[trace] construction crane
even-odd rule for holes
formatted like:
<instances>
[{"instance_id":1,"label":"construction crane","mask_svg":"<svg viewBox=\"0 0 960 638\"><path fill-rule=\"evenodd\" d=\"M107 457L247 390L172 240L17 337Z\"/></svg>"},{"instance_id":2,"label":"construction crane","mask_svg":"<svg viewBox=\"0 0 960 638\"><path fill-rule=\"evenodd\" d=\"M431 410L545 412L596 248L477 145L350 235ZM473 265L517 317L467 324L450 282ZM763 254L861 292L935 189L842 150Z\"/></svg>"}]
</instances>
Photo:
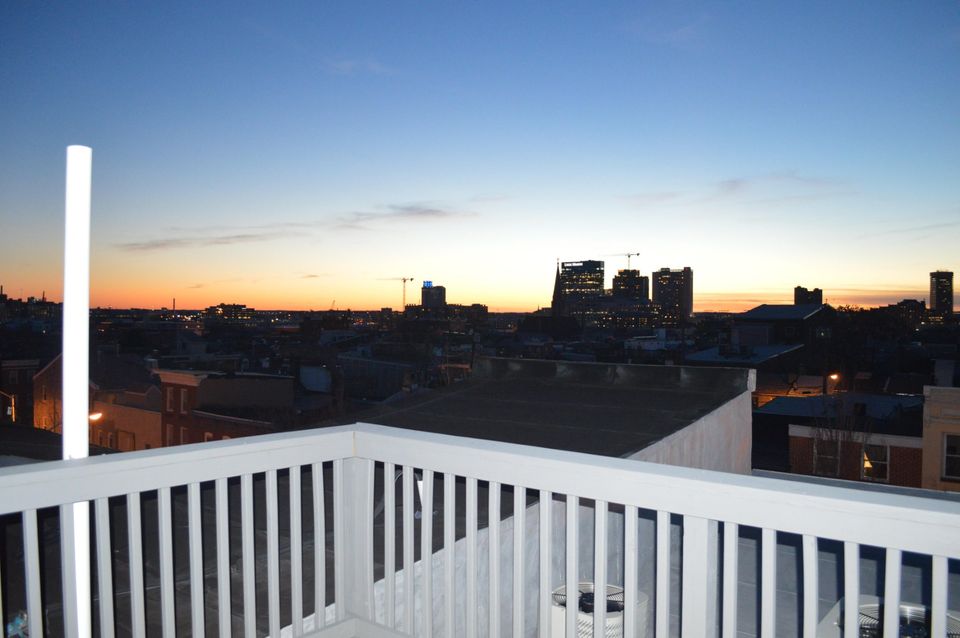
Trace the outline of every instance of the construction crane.
<instances>
[{"instance_id":1,"label":"construction crane","mask_svg":"<svg viewBox=\"0 0 960 638\"><path fill-rule=\"evenodd\" d=\"M385 281L401 281L403 293L402 294L402 304L401 311L405 310L406 304L406 285L408 281L412 281L415 279L412 277L395 277L391 278L382 278L378 280Z\"/></svg>"},{"instance_id":2,"label":"construction crane","mask_svg":"<svg viewBox=\"0 0 960 638\"><path fill-rule=\"evenodd\" d=\"M625 256L627 260L627 270L630 270L630 261L632 256L639 256L640 254L638 251L633 253L621 253L605 255L606 256Z\"/></svg>"}]
</instances>

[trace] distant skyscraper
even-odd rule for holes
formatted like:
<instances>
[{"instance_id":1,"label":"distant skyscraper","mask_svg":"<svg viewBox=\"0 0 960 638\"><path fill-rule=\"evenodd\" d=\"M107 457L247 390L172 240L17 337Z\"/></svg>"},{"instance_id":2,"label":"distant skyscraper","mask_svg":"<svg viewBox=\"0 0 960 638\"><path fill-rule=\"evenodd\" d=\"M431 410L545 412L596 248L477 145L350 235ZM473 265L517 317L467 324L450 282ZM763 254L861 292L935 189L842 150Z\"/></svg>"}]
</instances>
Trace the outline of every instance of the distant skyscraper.
<instances>
[{"instance_id":1,"label":"distant skyscraper","mask_svg":"<svg viewBox=\"0 0 960 638\"><path fill-rule=\"evenodd\" d=\"M586 260L588 261L564 262L560 265L555 282L553 301L553 313L556 316L577 315L583 302L589 299L602 296L604 292L604 262L600 261Z\"/></svg>"},{"instance_id":2,"label":"distant skyscraper","mask_svg":"<svg viewBox=\"0 0 960 638\"><path fill-rule=\"evenodd\" d=\"M619 270L617 275L613 278L612 285L612 290L614 297L628 298L633 300L644 301L649 301L649 278L645 276L641 276L638 270Z\"/></svg>"},{"instance_id":3,"label":"distant skyscraper","mask_svg":"<svg viewBox=\"0 0 960 638\"><path fill-rule=\"evenodd\" d=\"M580 300L591 297L600 296L604 293L604 262L600 261L586 260L588 261L566 262L561 263L560 279L561 293L567 302Z\"/></svg>"},{"instance_id":4,"label":"distant skyscraper","mask_svg":"<svg viewBox=\"0 0 960 638\"><path fill-rule=\"evenodd\" d=\"M794 305L806 305L810 304L823 305L823 294L821 289L817 288L810 290L801 286L796 286L794 290Z\"/></svg>"},{"instance_id":5,"label":"distant skyscraper","mask_svg":"<svg viewBox=\"0 0 960 638\"><path fill-rule=\"evenodd\" d=\"M668 268L663 268L653 273L653 302L659 305L665 323L679 323L691 317L693 304L693 274L691 268L686 267L681 270L672 270Z\"/></svg>"},{"instance_id":6,"label":"distant skyscraper","mask_svg":"<svg viewBox=\"0 0 960 638\"><path fill-rule=\"evenodd\" d=\"M441 308L446 305L445 290L445 286L436 286L430 281L424 281L421 291L421 305L425 308Z\"/></svg>"},{"instance_id":7,"label":"distant skyscraper","mask_svg":"<svg viewBox=\"0 0 960 638\"><path fill-rule=\"evenodd\" d=\"M930 273L930 289L929 312L930 316L938 318L942 321L946 321L951 319L953 314L953 272L949 271L935 271Z\"/></svg>"}]
</instances>

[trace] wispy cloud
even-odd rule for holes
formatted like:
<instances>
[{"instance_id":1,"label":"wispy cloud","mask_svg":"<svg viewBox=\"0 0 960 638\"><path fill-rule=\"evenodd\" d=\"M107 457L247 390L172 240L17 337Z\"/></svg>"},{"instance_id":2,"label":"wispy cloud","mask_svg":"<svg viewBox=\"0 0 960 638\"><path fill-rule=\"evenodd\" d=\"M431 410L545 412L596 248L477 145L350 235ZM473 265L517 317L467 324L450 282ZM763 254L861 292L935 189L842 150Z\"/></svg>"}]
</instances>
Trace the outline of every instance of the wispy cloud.
<instances>
[{"instance_id":1,"label":"wispy cloud","mask_svg":"<svg viewBox=\"0 0 960 638\"><path fill-rule=\"evenodd\" d=\"M256 232L204 235L195 233L191 236L158 238L149 240L119 243L115 245L119 249L130 252L146 252L203 246L219 246L270 241L281 237L290 236L291 232L276 231L272 232Z\"/></svg>"},{"instance_id":2,"label":"wispy cloud","mask_svg":"<svg viewBox=\"0 0 960 638\"><path fill-rule=\"evenodd\" d=\"M164 238L135 242L128 242L115 245L122 250L133 252L163 250L187 247L195 244L195 240L187 238Z\"/></svg>"},{"instance_id":3,"label":"wispy cloud","mask_svg":"<svg viewBox=\"0 0 960 638\"><path fill-rule=\"evenodd\" d=\"M331 276L331 273L308 273L300 276L299 279L311 279L322 278Z\"/></svg>"},{"instance_id":4,"label":"wispy cloud","mask_svg":"<svg viewBox=\"0 0 960 638\"><path fill-rule=\"evenodd\" d=\"M409 221L438 220L474 216L475 213L462 211L428 204L395 204L385 206L381 211L356 211L340 218L337 228L351 230L369 230L372 224L391 223Z\"/></svg>"},{"instance_id":5,"label":"wispy cloud","mask_svg":"<svg viewBox=\"0 0 960 638\"><path fill-rule=\"evenodd\" d=\"M381 225L432 220L441 220L473 216L477 213L431 203L408 203L386 205L370 211L355 211L338 216L302 221L281 221L265 224L238 226L215 225L189 228L180 226L168 227L164 229L168 236L142 240L116 243L113 247L126 252L151 252L200 247L215 247L264 242L295 238L299 239L315 237L315 231L346 230L372 230Z\"/></svg>"},{"instance_id":6,"label":"wispy cloud","mask_svg":"<svg viewBox=\"0 0 960 638\"><path fill-rule=\"evenodd\" d=\"M732 201L753 205L769 205L831 198L853 194L853 189L843 180L802 174L795 171L781 171L749 176L737 176L724 179L697 189L686 191L659 191L638 193L622 198L631 206L642 210L656 206L674 205L699 206Z\"/></svg>"},{"instance_id":7,"label":"wispy cloud","mask_svg":"<svg viewBox=\"0 0 960 638\"><path fill-rule=\"evenodd\" d=\"M696 48L703 44L710 21L710 16L705 14L683 20L667 20L661 17L655 16L643 18L633 21L627 25L627 31L635 34L647 43L667 46L679 49L691 49Z\"/></svg>"},{"instance_id":8,"label":"wispy cloud","mask_svg":"<svg viewBox=\"0 0 960 638\"><path fill-rule=\"evenodd\" d=\"M323 70L329 74L347 76L361 74L366 74L381 75L392 74L393 70L373 59L368 58L364 59L341 59L328 59L323 61Z\"/></svg>"},{"instance_id":9,"label":"wispy cloud","mask_svg":"<svg viewBox=\"0 0 960 638\"><path fill-rule=\"evenodd\" d=\"M186 289L201 289L205 287L205 284L201 283L197 283L186 287L188 288Z\"/></svg>"},{"instance_id":10,"label":"wispy cloud","mask_svg":"<svg viewBox=\"0 0 960 638\"><path fill-rule=\"evenodd\" d=\"M696 199L695 203L701 204L734 199L753 204L763 204L784 203L828 198L852 194L854 190L845 182L838 179L800 174L795 171L781 171L757 175L728 178L717 182L707 193Z\"/></svg>"},{"instance_id":11,"label":"wispy cloud","mask_svg":"<svg viewBox=\"0 0 960 638\"><path fill-rule=\"evenodd\" d=\"M919 224L907 226L902 226L897 228L863 234L858 237L862 239L867 238L897 235L903 236L957 228L960 227L960 221L953 221L949 222L943 222L928 224Z\"/></svg>"}]
</instances>

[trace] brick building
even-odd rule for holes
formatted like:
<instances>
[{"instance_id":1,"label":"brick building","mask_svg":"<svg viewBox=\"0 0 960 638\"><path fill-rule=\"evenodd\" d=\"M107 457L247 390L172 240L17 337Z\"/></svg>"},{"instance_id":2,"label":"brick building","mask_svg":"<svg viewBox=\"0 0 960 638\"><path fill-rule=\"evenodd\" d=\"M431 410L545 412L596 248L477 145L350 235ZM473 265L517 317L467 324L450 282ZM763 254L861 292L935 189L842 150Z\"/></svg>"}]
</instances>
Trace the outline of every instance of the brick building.
<instances>
[{"instance_id":1,"label":"brick building","mask_svg":"<svg viewBox=\"0 0 960 638\"><path fill-rule=\"evenodd\" d=\"M781 469L797 474L812 475L909 487L921 487L923 456L922 422L923 416L923 397L916 395L889 396L849 392L828 396L798 397L777 397L754 411L754 440L776 445L772 433L779 429L786 440L787 457L783 468L772 467L762 469Z\"/></svg>"}]
</instances>

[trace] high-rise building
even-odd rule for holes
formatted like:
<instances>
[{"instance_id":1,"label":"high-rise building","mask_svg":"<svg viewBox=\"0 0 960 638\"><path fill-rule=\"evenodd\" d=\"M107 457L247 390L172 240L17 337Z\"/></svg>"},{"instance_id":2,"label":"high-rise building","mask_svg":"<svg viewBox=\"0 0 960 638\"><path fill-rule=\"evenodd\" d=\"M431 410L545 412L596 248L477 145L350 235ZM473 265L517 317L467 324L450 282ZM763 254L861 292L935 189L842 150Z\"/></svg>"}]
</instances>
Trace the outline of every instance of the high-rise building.
<instances>
[{"instance_id":1,"label":"high-rise building","mask_svg":"<svg viewBox=\"0 0 960 638\"><path fill-rule=\"evenodd\" d=\"M649 278L645 276L641 276L638 270L626 270L619 270L612 282L613 297L626 298L639 301L649 301Z\"/></svg>"},{"instance_id":2,"label":"high-rise building","mask_svg":"<svg viewBox=\"0 0 960 638\"><path fill-rule=\"evenodd\" d=\"M943 321L947 321L952 319L953 311L953 272L949 271L935 271L930 273L930 286L929 315L933 318Z\"/></svg>"},{"instance_id":3,"label":"high-rise building","mask_svg":"<svg viewBox=\"0 0 960 638\"><path fill-rule=\"evenodd\" d=\"M823 305L823 294L821 289L817 288L810 290L801 286L796 286L794 289L794 305L806 305L810 304Z\"/></svg>"},{"instance_id":4,"label":"high-rise building","mask_svg":"<svg viewBox=\"0 0 960 638\"><path fill-rule=\"evenodd\" d=\"M652 274L653 286L653 302L660 306L664 324L678 324L692 317L693 299L693 274L690 266L682 269L673 270L669 268L662 268Z\"/></svg>"},{"instance_id":5,"label":"high-rise building","mask_svg":"<svg viewBox=\"0 0 960 638\"><path fill-rule=\"evenodd\" d=\"M446 306L445 290L445 286L437 286L433 285L432 281L424 281L421 291L421 305L425 308L441 308Z\"/></svg>"},{"instance_id":6,"label":"high-rise building","mask_svg":"<svg viewBox=\"0 0 960 638\"><path fill-rule=\"evenodd\" d=\"M552 307L554 316L576 316L581 315L584 302L594 298L601 297L604 293L604 262L591 260L586 261L566 262L561 263L556 275Z\"/></svg>"}]
</instances>

